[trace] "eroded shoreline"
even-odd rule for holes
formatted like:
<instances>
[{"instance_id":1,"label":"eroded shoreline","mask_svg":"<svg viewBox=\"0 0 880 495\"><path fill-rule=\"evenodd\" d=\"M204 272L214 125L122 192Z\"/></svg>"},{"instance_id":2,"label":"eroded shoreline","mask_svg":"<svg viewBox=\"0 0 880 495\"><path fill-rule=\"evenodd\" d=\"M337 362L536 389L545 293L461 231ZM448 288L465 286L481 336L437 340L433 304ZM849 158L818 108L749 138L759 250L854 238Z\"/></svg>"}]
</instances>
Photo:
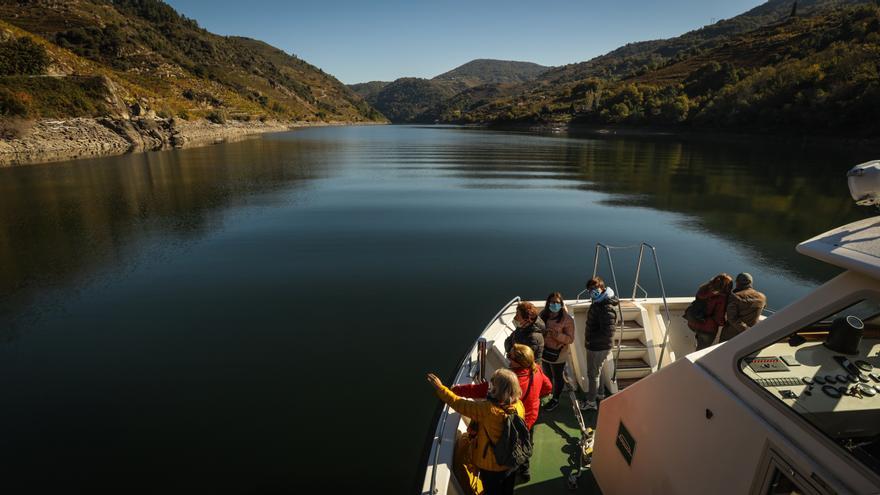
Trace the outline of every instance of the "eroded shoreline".
<instances>
[{"instance_id":1,"label":"eroded shoreline","mask_svg":"<svg viewBox=\"0 0 880 495\"><path fill-rule=\"evenodd\" d=\"M19 166L92 157L110 156L136 152L202 146L252 137L269 132L280 132L299 128L346 125L378 125L374 123L335 121L327 122L229 121L221 125L204 120L186 121L179 119L144 118L136 119L92 118L72 118L68 119L43 119L30 123L20 138L0 139L0 167Z\"/></svg>"}]
</instances>

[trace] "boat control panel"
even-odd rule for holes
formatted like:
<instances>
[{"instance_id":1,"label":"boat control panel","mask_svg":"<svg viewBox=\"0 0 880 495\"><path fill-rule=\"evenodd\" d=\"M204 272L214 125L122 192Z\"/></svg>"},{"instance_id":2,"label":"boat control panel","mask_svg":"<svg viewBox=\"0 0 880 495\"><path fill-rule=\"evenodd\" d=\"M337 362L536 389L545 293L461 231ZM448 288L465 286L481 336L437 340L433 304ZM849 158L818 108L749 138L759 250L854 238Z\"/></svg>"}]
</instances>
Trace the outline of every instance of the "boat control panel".
<instances>
[{"instance_id":1,"label":"boat control panel","mask_svg":"<svg viewBox=\"0 0 880 495\"><path fill-rule=\"evenodd\" d=\"M828 348L821 342L805 342L796 346L785 343L777 343L763 349L755 355L744 359L741 363L742 371L760 386L831 436L838 438L862 438L880 435L880 339L862 339L857 355L844 355Z\"/></svg>"}]
</instances>

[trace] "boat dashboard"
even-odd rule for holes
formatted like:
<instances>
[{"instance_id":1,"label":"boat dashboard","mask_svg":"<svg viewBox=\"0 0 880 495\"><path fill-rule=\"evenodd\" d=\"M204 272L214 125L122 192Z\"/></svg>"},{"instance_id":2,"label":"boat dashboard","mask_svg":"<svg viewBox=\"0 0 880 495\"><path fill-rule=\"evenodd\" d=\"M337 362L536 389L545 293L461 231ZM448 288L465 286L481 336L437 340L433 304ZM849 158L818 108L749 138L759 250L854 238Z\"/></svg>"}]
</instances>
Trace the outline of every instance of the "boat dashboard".
<instances>
[{"instance_id":1,"label":"boat dashboard","mask_svg":"<svg viewBox=\"0 0 880 495\"><path fill-rule=\"evenodd\" d=\"M880 474L880 315L866 316L862 338L852 341L846 354L836 345L829 346L829 320L824 320L792 334L788 339L774 343L748 355L739 361L740 370L768 394L810 423L876 473Z\"/></svg>"}]
</instances>

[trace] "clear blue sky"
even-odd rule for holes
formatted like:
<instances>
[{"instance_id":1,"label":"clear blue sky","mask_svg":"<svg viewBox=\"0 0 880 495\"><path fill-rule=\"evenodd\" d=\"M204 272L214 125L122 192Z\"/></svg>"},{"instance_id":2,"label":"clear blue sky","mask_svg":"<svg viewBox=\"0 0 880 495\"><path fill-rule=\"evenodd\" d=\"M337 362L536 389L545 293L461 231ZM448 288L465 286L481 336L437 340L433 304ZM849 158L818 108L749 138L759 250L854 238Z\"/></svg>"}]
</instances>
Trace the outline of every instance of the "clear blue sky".
<instances>
[{"instance_id":1,"label":"clear blue sky","mask_svg":"<svg viewBox=\"0 0 880 495\"><path fill-rule=\"evenodd\" d=\"M246 36L262 40L302 58L347 83L394 79L405 76L432 77L476 58L529 61L545 65L560 65L587 60L630 42L671 37L722 19L732 17L760 4L764 0L547 0L543 2L516 0L309 0L166 0L169 4L207 29L217 34Z\"/></svg>"}]
</instances>

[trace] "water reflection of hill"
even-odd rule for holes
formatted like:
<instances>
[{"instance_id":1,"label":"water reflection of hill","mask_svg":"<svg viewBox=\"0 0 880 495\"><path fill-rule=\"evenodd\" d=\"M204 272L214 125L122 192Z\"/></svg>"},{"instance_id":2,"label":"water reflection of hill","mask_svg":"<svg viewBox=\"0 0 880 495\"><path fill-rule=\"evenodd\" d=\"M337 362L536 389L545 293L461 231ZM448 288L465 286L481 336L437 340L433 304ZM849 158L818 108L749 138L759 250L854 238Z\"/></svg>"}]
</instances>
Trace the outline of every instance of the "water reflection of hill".
<instances>
[{"instance_id":1,"label":"water reflection of hill","mask_svg":"<svg viewBox=\"0 0 880 495\"><path fill-rule=\"evenodd\" d=\"M233 144L177 151L148 153L41 166L33 166L0 170L0 291L0 319L12 308L22 307L38 288L47 289L73 282L108 264L122 264L128 256L136 254L150 234L160 230L167 237L183 240L195 238L221 220L223 210L228 206L247 202L250 196L281 188L288 189L323 172L314 166L324 145L314 142L253 140Z\"/></svg>"},{"instance_id":2,"label":"water reflection of hill","mask_svg":"<svg viewBox=\"0 0 880 495\"><path fill-rule=\"evenodd\" d=\"M555 186L541 183L539 187L573 187L612 194L605 203L624 206L638 206L681 213L693 220L681 223L681 228L696 229L725 238L743 249L747 249L769 269L788 271L821 282L837 273L836 269L797 254L793 249L797 243L835 226L874 214L869 210L855 206L848 193L845 173L851 166L876 157L867 150L852 150L839 147L798 147L791 144L684 142L669 138L589 139L542 138L536 143L524 138L517 144L507 147L486 147L449 158L439 166L456 176L470 180L470 187L498 187L497 183L485 182L488 178L503 179L513 188L516 181L554 178L565 181Z\"/></svg>"}]
</instances>

